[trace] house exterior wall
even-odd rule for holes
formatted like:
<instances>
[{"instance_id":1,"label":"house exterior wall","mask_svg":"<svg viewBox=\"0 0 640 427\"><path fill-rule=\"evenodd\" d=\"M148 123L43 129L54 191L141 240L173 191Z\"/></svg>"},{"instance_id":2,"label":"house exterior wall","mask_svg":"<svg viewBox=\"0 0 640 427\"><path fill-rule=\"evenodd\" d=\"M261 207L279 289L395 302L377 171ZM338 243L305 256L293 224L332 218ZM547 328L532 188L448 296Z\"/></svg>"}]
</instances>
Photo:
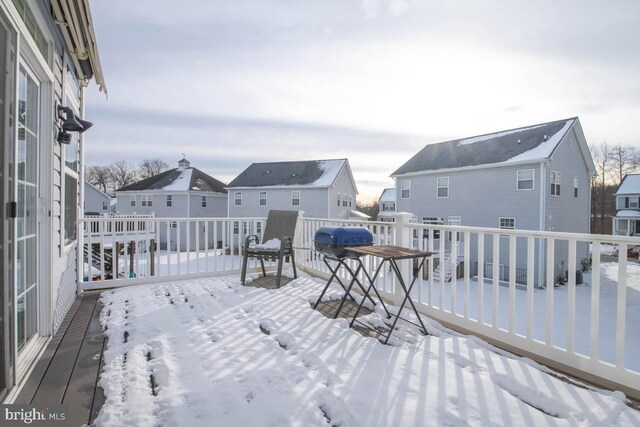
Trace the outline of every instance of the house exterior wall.
<instances>
[{"instance_id":1,"label":"house exterior wall","mask_svg":"<svg viewBox=\"0 0 640 427\"><path fill-rule=\"evenodd\" d=\"M589 171L574 130L570 129L546 164L537 163L432 172L411 176L397 176L396 181L396 205L399 212L410 212L414 214L418 223L425 217L442 218L445 225L459 217L462 226L500 228L500 217L515 219L515 228L523 230L546 230L581 233L589 233L590 193ZM567 243L558 241L555 250L555 268L557 276L568 271L568 252ZM534 170L534 189L518 190L518 170ZM526 265L527 248L525 239L516 239L516 266L523 269ZM499 238L500 264L507 265L510 251L508 238ZM437 181L439 177L449 177L449 197L438 197ZM550 171L560 172L560 196L551 195ZM581 260L588 257L588 244L578 243L575 269L579 269ZM492 239L485 239L484 252L486 262L492 262L493 244ZM402 198L402 183L405 179L410 180L411 198ZM541 269L535 272L535 283L544 283L544 255ZM477 239L474 235L471 245L471 258L477 258ZM574 197L574 176L578 183L578 198ZM541 256L537 241L535 251L537 257ZM445 249L449 250L449 243L445 240ZM541 210L541 190L544 203ZM439 239L434 246L439 249Z\"/></svg>"},{"instance_id":2,"label":"house exterior wall","mask_svg":"<svg viewBox=\"0 0 640 427\"><path fill-rule=\"evenodd\" d=\"M329 196L328 209L328 214L327 218L332 219L348 219L350 210L357 210L357 193L356 188L346 164L345 163L336 178L332 187L328 189ZM338 206L338 195L340 195L340 206Z\"/></svg>"},{"instance_id":3,"label":"house exterior wall","mask_svg":"<svg viewBox=\"0 0 640 427\"><path fill-rule=\"evenodd\" d=\"M2 117L3 142L0 169L3 187L1 204L16 202L25 209L14 219L0 214L2 220L0 274L3 306L0 310L3 327L0 362L0 400L5 399L5 391L21 382L50 336L56 332L75 298L77 290L78 248L77 224L82 198L83 136L72 132L72 144L63 145L56 141L58 124L56 105L69 106L78 116L82 116L84 99L83 90L77 78L74 62L66 48L59 26L53 21L51 2L47 0L24 1L0 0L1 45L3 70L0 113ZM16 155L20 144L33 144L29 158L34 160L35 172L28 182L19 184L35 189L35 194L15 200L14 193L17 180L16 171L27 166L30 161ZM35 333L22 350L16 350L14 343L14 329L23 324L31 313L37 313L37 320L30 318L36 328ZM23 106L28 106L28 115L33 121L28 123L30 135L17 131L19 117L17 113ZM26 83L17 74L27 75L26 80L34 83L35 96L19 100L18 88ZM34 227L21 236L15 236L11 230L20 225L28 216ZM20 242L16 243L15 237L34 240L33 252L22 253ZM16 275L28 274L29 288L20 288L16 280ZM17 310L22 313L22 323L17 319ZM24 300L15 299L22 291ZM25 15L30 25L25 24Z\"/></svg>"},{"instance_id":4,"label":"house exterior wall","mask_svg":"<svg viewBox=\"0 0 640 427\"><path fill-rule=\"evenodd\" d=\"M296 187L292 187L282 188L267 187L245 188L228 188L228 217L235 218L266 217L270 209L287 210L303 210L305 217L324 218L328 218L328 188L318 188ZM300 191L300 205L296 206L291 204L292 195L292 191ZM259 203L259 195L261 191L267 191L267 200L266 205L262 206ZM242 192L242 201L240 206L235 205L235 192Z\"/></svg>"},{"instance_id":5,"label":"house exterior wall","mask_svg":"<svg viewBox=\"0 0 640 427\"><path fill-rule=\"evenodd\" d=\"M110 213L110 197L95 188L89 184L85 183L84 188L84 209L85 215L87 212L106 213Z\"/></svg>"}]
</instances>

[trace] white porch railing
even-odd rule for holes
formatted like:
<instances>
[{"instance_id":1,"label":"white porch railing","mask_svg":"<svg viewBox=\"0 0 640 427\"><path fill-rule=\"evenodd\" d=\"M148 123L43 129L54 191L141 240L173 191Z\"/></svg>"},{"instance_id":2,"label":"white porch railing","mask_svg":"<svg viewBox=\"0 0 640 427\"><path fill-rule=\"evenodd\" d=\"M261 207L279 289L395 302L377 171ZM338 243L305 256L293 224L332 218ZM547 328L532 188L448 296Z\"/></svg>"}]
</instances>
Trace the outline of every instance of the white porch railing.
<instances>
[{"instance_id":1,"label":"white porch railing","mask_svg":"<svg viewBox=\"0 0 640 427\"><path fill-rule=\"evenodd\" d=\"M420 311L432 318L458 328L487 338L494 343L578 374L584 378L619 388L635 398L640 396L640 265L627 259L627 248L640 244L640 239L630 237L416 224L409 222L410 215L398 214L395 223L348 221L301 218L294 243L297 267L327 279L329 273L320 255L313 250L313 236L320 226L366 226L374 235L374 244L393 244L436 252L423 271L417 272L410 261L403 261L402 268L407 277L417 273L418 282L412 295ZM85 236L85 266L93 266L93 273L83 275L79 282L80 289L87 289L171 280L217 274L237 274L241 267L241 247L245 235L263 231L265 218L229 218L218 219L150 218L148 230L153 230L152 234L126 230L122 241L130 245L113 252L117 242L113 236L90 233ZM375 283L383 297L397 301L402 297L392 275L386 271ZM604 245L618 245L618 258L611 257L611 262L600 262ZM91 258L87 253L103 255L103 251L118 254L109 267L103 256ZM443 271L452 270L450 281L443 273L436 278L433 265L437 263ZM129 251L130 247L150 244L151 240L158 246L153 249ZM373 270L379 260L366 258L367 265ZM561 277L565 283L554 287ZM472 278L472 264L477 272ZM115 221L107 217L98 221Z\"/></svg>"}]
</instances>

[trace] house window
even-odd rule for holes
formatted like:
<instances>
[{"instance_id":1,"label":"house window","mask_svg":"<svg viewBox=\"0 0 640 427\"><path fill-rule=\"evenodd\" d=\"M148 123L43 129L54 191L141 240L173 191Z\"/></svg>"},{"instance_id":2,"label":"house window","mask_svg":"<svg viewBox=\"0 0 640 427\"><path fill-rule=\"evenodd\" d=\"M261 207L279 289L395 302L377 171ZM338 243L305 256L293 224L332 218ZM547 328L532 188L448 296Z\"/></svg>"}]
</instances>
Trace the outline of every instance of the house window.
<instances>
[{"instance_id":1,"label":"house window","mask_svg":"<svg viewBox=\"0 0 640 427\"><path fill-rule=\"evenodd\" d=\"M461 226L461 217L459 216L449 216L448 219L448 225L455 226ZM452 232L447 232L447 239L450 243L452 240ZM459 242L461 239L461 234L460 232L456 232L457 241Z\"/></svg>"},{"instance_id":2,"label":"house window","mask_svg":"<svg viewBox=\"0 0 640 427\"><path fill-rule=\"evenodd\" d=\"M201 207L207 207L207 201L206 196L201 196Z\"/></svg>"},{"instance_id":3,"label":"house window","mask_svg":"<svg viewBox=\"0 0 640 427\"><path fill-rule=\"evenodd\" d=\"M517 170L517 190L534 190L534 169L527 169L525 170Z\"/></svg>"},{"instance_id":4,"label":"house window","mask_svg":"<svg viewBox=\"0 0 640 427\"><path fill-rule=\"evenodd\" d=\"M152 205L152 196L147 195L143 195L142 197L141 195L141 206L146 207L151 207Z\"/></svg>"},{"instance_id":5,"label":"house window","mask_svg":"<svg viewBox=\"0 0 640 427\"><path fill-rule=\"evenodd\" d=\"M241 206L242 204L242 192L235 192L234 195L234 205L237 206Z\"/></svg>"},{"instance_id":6,"label":"house window","mask_svg":"<svg viewBox=\"0 0 640 427\"><path fill-rule=\"evenodd\" d=\"M348 204L351 209L352 205L352 196L349 196L348 203Z\"/></svg>"},{"instance_id":7,"label":"house window","mask_svg":"<svg viewBox=\"0 0 640 427\"><path fill-rule=\"evenodd\" d=\"M339 207L341 204L341 193L337 193L337 206Z\"/></svg>"},{"instance_id":8,"label":"house window","mask_svg":"<svg viewBox=\"0 0 640 427\"><path fill-rule=\"evenodd\" d=\"M438 177L437 180L437 197L440 198L448 198L449 196L449 177Z\"/></svg>"},{"instance_id":9,"label":"house window","mask_svg":"<svg viewBox=\"0 0 640 427\"><path fill-rule=\"evenodd\" d=\"M401 183L401 198L404 199L409 199L411 196L411 180L402 180Z\"/></svg>"},{"instance_id":10,"label":"house window","mask_svg":"<svg viewBox=\"0 0 640 427\"><path fill-rule=\"evenodd\" d=\"M422 219L422 223L425 224L443 225L444 221L442 217L423 217ZM439 239L440 237L440 230L433 230L433 238L435 239ZM423 237L424 238L428 238L428 230L424 230Z\"/></svg>"},{"instance_id":11,"label":"house window","mask_svg":"<svg viewBox=\"0 0 640 427\"><path fill-rule=\"evenodd\" d=\"M262 233L262 222L257 222L256 225L256 234L261 235Z\"/></svg>"},{"instance_id":12,"label":"house window","mask_svg":"<svg viewBox=\"0 0 640 427\"><path fill-rule=\"evenodd\" d=\"M291 205L294 206L299 206L300 204L300 191L292 191L291 194Z\"/></svg>"},{"instance_id":13,"label":"house window","mask_svg":"<svg viewBox=\"0 0 640 427\"><path fill-rule=\"evenodd\" d=\"M107 201L103 201L102 208L103 210L107 210L108 208L108 203Z\"/></svg>"},{"instance_id":14,"label":"house window","mask_svg":"<svg viewBox=\"0 0 640 427\"><path fill-rule=\"evenodd\" d=\"M551 170L550 175L551 195L559 196L560 194L560 173Z\"/></svg>"},{"instance_id":15,"label":"house window","mask_svg":"<svg viewBox=\"0 0 640 427\"><path fill-rule=\"evenodd\" d=\"M177 221L171 221L170 224L170 228L175 229L177 229Z\"/></svg>"},{"instance_id":16,"label":"house window","mask_svg":"<svg viewBox=\"0 0 640 427\"><path fill-rule=\"evenodd\" d=\"M239 221L234 221L233 224L233 233L234 235L238 235L239 233Z\"/></svg>"},{"instance_id":17,"label":"house window","mask_svg":"<svg viewBox=\"0 0 640 427\"><path fill-rule=\"evenodd\" d=\"M166 198L166 206L168 207L172 207L172 195L167 195Z\"/></svg>"},{"instance_id":18,"label":"house window","mask_svg":"<svg viewBox=\"0 0 640 427\"><path fill-rule=\"evenodd\" d=\"M634 198L628 198L629 202L628 208L638 208L638 198L636 197L632 197Z\"/></svg>"},{"instance_id":19,"label":"house window","mask_svg":"<svg viewBox=\"0 0 640 427\"><path fill-rule=\"evenodd\" d=\"M499 228L502 229L515 229L515 218L511 217L500 217L499 220Z\"/></svg>"},{"instance_id":20,"label":"house window","mask_svg":"<svg viewBox=\"0 0 640 427\"><path fill-rule=\"evenodd\" d=\"M343 196L343 207L347 207L347 196L345 193Z\"/></svg>"},{"instance_id":21,"label":"house window","mask_svg":"<svg viewBox=\"0 0 640 427\"><path fill-rule=\"evenodd\" d=\"M267 193L266 191L263 191L259 192L259 205L262 206L266 206L267 204Z\"/></svg>"},{"instance_id":22,"label":"house window","mask_svg":"<svg viewBox=\"0 0 640 427\"><path fill-rule=\"evenodd\" d=\"M131 197L130 195L130 206L135 207L136 205L136 196L132 195Z\"/></svg>"},{"instance_id":23,"label":"house window","mask_svg":"<svg viewBox=\"0 0 640 427\"><path fill-rule=\"evenodd\" d=\"M73 175L65 173L65 206L64 204L65 212L64 222L65 226L65 243L67 243L76 240L77 213L77 203L78 195L77 180Z\"/></svg>"},{"instance_id":24,"label":"house window","mask_svg":"<svg viewBox=\"0 0 640 427\"><path fill-rule=\"evenodd\" d=\"M574 177L574 198L577 198L578 196L578 178L576 177Z\"/></svg>"}]
</instances>

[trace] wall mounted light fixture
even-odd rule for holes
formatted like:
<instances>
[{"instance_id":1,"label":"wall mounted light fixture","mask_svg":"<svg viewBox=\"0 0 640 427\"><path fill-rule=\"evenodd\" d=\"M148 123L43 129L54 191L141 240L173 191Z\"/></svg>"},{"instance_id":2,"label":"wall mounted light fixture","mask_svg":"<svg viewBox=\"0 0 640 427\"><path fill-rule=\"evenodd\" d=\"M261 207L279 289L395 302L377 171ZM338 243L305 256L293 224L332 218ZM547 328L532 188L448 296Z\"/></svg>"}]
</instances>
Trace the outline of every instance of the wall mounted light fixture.
<instances>
[{"instance_id":1,"label":"wall mounted light fixture","mask_svg":"<svg viewBox=\"0 0 640 427\"><path fill-rule=\"evenodd\" d=\"M59 106L57 108L58 118L63 121L61 126L62 130L58 132L57 141L60 143L69 144L71 141L71 134L68 132L77 132L82 133L90 128L94 124L90 122L79 118L69 107Z\"/></svg>"}]
</instances>

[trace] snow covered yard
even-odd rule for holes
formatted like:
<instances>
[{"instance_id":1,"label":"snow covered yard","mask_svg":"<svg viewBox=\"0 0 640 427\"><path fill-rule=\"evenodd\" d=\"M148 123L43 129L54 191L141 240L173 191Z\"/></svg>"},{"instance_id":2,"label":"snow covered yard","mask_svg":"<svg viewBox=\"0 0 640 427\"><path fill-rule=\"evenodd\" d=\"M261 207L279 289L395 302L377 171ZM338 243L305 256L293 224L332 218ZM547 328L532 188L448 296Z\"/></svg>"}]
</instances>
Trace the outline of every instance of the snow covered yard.
<instances>
[{"instance_id":1,"label":"snow covered yard","mask_svg":"<svg viewBox=\"0 0 640 427\"><path fill-rule=\"evenodd\" d=\"M320 280L303 277L276 291L241 286L239 277L233 276L134 286L104 293L101 320L109 339L105 357L106 366L100 381L107 399L96 421L96 425L266 426L313 425L358 426L457 425L640 425L640 413L626 406L622 393L595 390L564 382L530 360L518 358L498 350L476 338L462 336L445 329L425 317L430 335L422 337L414 326L402 321L393 346L386 346L349 328L346 319L330 320L310 308L324 286ZM381 323L379 312L369 315L372 324Z\"/></svg>"}]
</instances>

